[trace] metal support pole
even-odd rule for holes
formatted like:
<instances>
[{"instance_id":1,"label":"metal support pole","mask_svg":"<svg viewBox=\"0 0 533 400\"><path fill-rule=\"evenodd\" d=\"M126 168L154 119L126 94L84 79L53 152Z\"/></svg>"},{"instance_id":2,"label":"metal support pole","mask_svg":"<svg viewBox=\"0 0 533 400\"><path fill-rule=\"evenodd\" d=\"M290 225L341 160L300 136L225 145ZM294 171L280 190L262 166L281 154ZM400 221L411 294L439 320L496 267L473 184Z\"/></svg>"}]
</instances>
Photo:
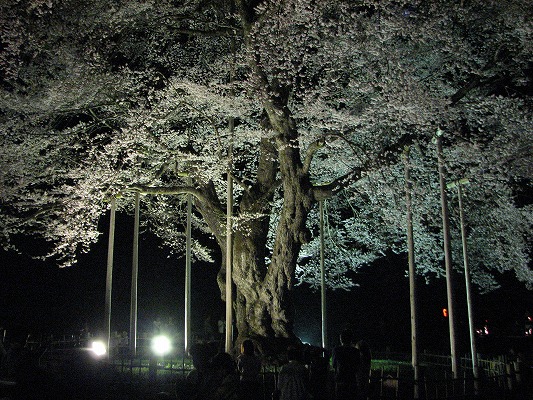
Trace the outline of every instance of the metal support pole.
<instances>
[{"instance_id":1,"label":"metal support pole","mask_svg":"<svg viewBox=\"0 0 533 400\"><path fill-rule=\"evenodd\" d=\"M105 306L105 329L107 353L108 357L110 353L111 335L111 315L112 293L112 277L113 267L114 245L115 225L116 203L115 197L111 197L111 202L110 217L109 230L108 247L107 260L106 283Z\"/></svg>"},{"instance_id":2,"label":"metal support pole","mask_svg":"<svg viewBox=\"0 0 533 400\"><path fill-rule=\"evenodd\" d=\"M137 298L138 276L138 263L139 241L139 219L140 197L139 192L135 192L135 213L134 226L133 249L132 271L131 286L130 320L130 352L132 356L136 356L137 340Z\"/></svg>"},{"instance_id":3,"label":"metal support pole","mask_svg":"<svg viewBox=\"0 0 533 400\"><path fill-rule=\"evenodd\" d=\"M468 311L470 340L472 360L473 374L475 381L475 386L476 392L478 388L477 386L479 375L475 335L474 318L472 301L471 296L471 281L467 253L467 246L466 229L464 221L464 213L462 197L462 186L464 183L468 183L468 180L462 180L457 183L460 218L461 232L464 268L465 272L465 280L467 301Z\"/></svg>"},{"instance_id":4,"label":"metal support pole","mask_svg":"<svg viewBox=\"0 0 533 400\"><path fill-rule=\"evenodd\" d=\"M228 123L228 129L230 133L230 144L228 148L227 191L227 209L226 232L226 277L225 288L226 310L225 345L225 351L229 353L232 349L233 345L233 282L232 278L233 262L233 248L232 227L233 205L233 179L231 173L233 160L232 156L233 148L233 136L235 124L234 118L230 117ZM229 79L230 87L230 95L234 97L234 91L232 85L235 75L235 39L232 35L230 44L232 55L233 55L230 67L230 75Z\"/></svg>"},{"instance_id":5,"label":"metal support pole","mask_svg":"<svg viewBox=\"0 0 533 400\"><path fill-rule=\"evenodd\" d=\"M185 323L185 336L184 340L185 354L188 354L188 352L192 343L191 332L192 332L191 325L191 230L192 208L192 198L191 194L187 194L187 209L186 232L186 244L185 277L185 317L184 315Z\"/></svg>"},{"instance_id":6,"label":"metal support pole","mask_svg":"<svg viewBox=\"0 0 533 400\"><path fill-rule=\"evenodd\" d=\"M233 346L233 312L232 267L232 217L233 195L233 181L229 170L228 172L227 185L227 215L226 238L226 282L225 286L226 312L226 324L225 347L225 352L230 352Z\"/></svg>"},{"instance_id":7,"label":"metal support pole","mask_svg":"<svg viewBox=\"0 0 533 400\"><path fill-rule=\"evenodd\" d=\"M454 379L458 379L458 364L456 348L455 333L454 308L454 296L452 272L452 264L449 221L449 214L447 202L444 161L442 145L442 131L438 129L436 139L439 177L443 230L444 249L447 289L448 308L449 328L450 344L451 366Z\"/></svg>"},{"instance_id":8,"label":"metal support pole","mask_svg":"<svg viewBox=\"0 0 533 400\"><path fill-rule=\"evenodd\" d=\"M410 175L409 160L409 147L406 147L404 152L405 172L405 189L406 197L407 219L407 235L408 255L409 275L410 297L411 329L411 340L412 364L414 375L414 382L413 399L419 399L419 369L418 360L417 337L418 329L416 300L417 302L417 292L415 275L416 273L415 267L414 246L413 232L412 213L412 184Z\"/></svg>"},{"instance_id":9,"label":"metal support pole","mask_svg":"<svg viewBox=\"0 0 533 400\"><path fill-rule=\"evenodd\" d=\"M326 302L326 290L325 277L324 254L324 213L323 200L319 200L320 226L320 257L321 279L321 315L322 347L327 349L327 325Z\"/></svg>"}]
</instances>

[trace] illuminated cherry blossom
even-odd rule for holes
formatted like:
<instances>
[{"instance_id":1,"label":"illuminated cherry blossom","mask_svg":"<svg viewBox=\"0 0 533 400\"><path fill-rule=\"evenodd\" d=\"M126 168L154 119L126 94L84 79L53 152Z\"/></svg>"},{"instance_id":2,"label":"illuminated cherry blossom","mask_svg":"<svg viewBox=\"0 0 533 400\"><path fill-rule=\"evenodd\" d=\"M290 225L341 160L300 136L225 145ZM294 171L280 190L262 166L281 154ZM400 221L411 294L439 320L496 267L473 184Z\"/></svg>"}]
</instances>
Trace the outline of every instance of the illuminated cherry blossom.
<instances>
[{"instance_id":1,"label":"illuminated cherry blossom","mask_svg":"<svg viewBox=\"0 0 533 400\"><path fill-rule=\"evenodd\" d=\"M110 196L117 196L120 211L131 212L133 193L141 192L143 224L176 254L183 254L186 193L194 195L193 252L197 260L210 261L215 247L224 255L226 250L226 178L229 171L234 178L234 257L235 309L239 336L293 338L290 294L294 283L318 284L318 200L326 202L327 280L331 287L349 288L354 284L347 273L394 252L405 252L404 148L409 147L413 184L415 246L418 272L429 280L443 275L438 181L434 137L438 129L444 133L446 167L449 181L468 178L465 203L473 280L485 291L495 287L494 272L514 271L518 279L531 287L533 278L529 257L533 219L527 195L532 174L531 107L532 4L521 0L500 2L443 0L405 4L387 1L148 1L11 1L1 6L3 51L0 60L2 76L0 169L3 243L9 248L18 234L40 235L52 243L50 255L67 266L99 239L98 223L108 209ZM455 193L449 192L454 237L458 237ZM460 240L455 240L454 257L460 270ZM223 255L218 284L224 289L225 259Z\"/></svg>"}]
</instances>

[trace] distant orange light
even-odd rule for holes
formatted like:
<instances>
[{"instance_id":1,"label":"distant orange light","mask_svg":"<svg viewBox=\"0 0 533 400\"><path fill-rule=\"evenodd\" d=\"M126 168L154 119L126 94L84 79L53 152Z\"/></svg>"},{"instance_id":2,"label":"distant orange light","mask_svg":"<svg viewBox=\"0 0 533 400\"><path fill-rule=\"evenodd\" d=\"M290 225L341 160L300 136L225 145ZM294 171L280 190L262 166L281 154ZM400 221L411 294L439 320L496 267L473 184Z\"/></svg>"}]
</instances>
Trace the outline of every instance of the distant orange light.
<instances>
[{"instance_id":1,"label":"distant orange light","mask_svg":"<svg viewBox=\"0 0 533 400\"><path fill-rule=\"evenodd\" d=\"M448 310L445 308L443 308L442 311L442 313L444 317L448 317Z\"/></svg>"}]
</instances>

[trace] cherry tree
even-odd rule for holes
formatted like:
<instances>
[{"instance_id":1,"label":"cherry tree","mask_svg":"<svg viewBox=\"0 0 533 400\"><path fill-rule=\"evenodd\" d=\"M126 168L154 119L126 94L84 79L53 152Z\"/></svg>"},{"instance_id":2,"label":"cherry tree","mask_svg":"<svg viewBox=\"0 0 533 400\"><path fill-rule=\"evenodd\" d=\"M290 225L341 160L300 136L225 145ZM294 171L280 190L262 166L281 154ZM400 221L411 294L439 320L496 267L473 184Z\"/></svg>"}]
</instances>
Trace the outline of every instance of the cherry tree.
<instances>
[{"instance_id":1,"label":"cherry tree","mask_svg":"<svg viewBox=\"0 0 533 400\"><path fill-rule=\"evenodd\" d=\"M518 279L531 286L533 275L529 263L531 204L517 201L518 189L530 186L531 166L531 3L517 0L504 2L458 1L417 2L407 5L385 1L338 2L280 1L155 1L81 2L68 0L55 2L14 2L3 7L4 22L2 67L2 191L3 241L8 248L18 234L40 234L54 246L50 254L67 266L99 239L98 222L107 209L110 197L120 197L119 207L131 212L133 193L141 192L144 223L178 254L184 248L183 217L186 194L194 195L194 228L212 238L223 255L218 281L225 298L226 198L228 173L234 178L233 255L234 306L239 337L293 339L291 295L295 282L318 283L317 201L326 201L329 285L348 289L353 283L346 274L390 253L405 250L404 148L412 148L408 163L412 171L418 272L430 279L443 275L435 147L431 140L439 128L444 134L448 179L469 178L466 202L473 278L485 291L495 287L494 272L514 270ZM196 259L211 260L213 256L204 241L194 240L193 247Z\"/></svg>"}]
</instances>

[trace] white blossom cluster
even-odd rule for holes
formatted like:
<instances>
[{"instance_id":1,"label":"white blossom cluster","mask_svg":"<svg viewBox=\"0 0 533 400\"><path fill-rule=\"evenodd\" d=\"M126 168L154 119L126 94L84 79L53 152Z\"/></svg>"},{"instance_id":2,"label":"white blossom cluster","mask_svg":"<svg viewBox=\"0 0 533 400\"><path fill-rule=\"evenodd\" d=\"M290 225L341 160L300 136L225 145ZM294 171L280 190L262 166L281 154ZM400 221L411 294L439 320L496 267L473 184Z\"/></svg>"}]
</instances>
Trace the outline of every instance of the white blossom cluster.
<instances>
[{"instance_id":1,"label":"white blossom cluster","mask_svg":"<svg viewBox=\"0 0 533 400\"><path fill-rule=\"evenodd\" d=\"M519 193L531 191L532 161L532 104L531 100L532 6L525 0L498 2L441 0L433 2L412 1L408 7L389 1L344 1L264 0L251 10L247 3L184 1L88 1L67 0L3 5L0 109L0 197L3 245L11 248L17 235L30 233L42 236L53 245L49 256L57 257L61 265L70 265L100 237L98 223L109 208L109 198L117 196L119 211L132 212L134 192L141 192L142 225L161 238L163 244L177 254L184 253L187 194L194 198L192 253L197 260L213 261L213 246L225 252L227 176L234 178L232 230L237 239L253 238L260 250L250 252L250 262L260 278L277 268L315 288L319 283L319 237L317 200L324 200L327 281L331 287L347 289L355 284L353 272L385 256L406 251L405 148L409 146L417 272L431 280L444 274L436 149L432 141L438 129L444 132L444 156L448 181L468 178L464 202L473 281L486 291L498 286L494 272L512 271L530 287L533 281L530 259L532 217L531 202ZM462 269L456 192L449 190L455 267ZM298 188L302 199L302 212L288 200ZM288 215L305 220L301 227L290 227ZM289 235L284 229L300 229Z\"/></svg>"}]
</instances>

